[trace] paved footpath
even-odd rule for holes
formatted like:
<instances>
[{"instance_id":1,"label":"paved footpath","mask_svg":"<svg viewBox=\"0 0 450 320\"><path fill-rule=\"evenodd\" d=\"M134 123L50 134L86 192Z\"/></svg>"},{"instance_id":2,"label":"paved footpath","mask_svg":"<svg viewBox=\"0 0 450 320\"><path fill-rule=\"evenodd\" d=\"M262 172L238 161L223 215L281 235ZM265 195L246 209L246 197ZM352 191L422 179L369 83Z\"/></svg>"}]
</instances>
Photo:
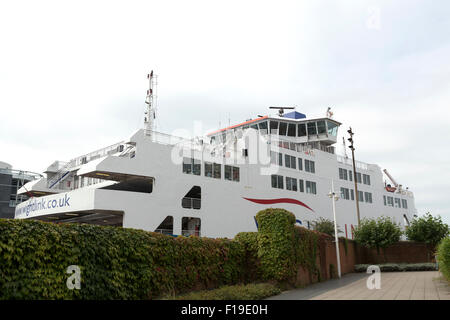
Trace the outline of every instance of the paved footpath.
<instances>
[{"instance_id":1,"label":"paved footpath","mask_svg":"<svg viewBox=\"0 0 450 320\"><path fill-rule=\"evenodd\" d=\"M418 272L381 272L381 289L368 289L366 283L370 274L364 273L353 273L345 275L340 279L335 279L324 282L314 284L301 289L290 290L269 298L269 300L371 300L450 300L450 287L446 281L442 280L441 274L437 271L422 271Z\"/></svg>"}]
</instances>

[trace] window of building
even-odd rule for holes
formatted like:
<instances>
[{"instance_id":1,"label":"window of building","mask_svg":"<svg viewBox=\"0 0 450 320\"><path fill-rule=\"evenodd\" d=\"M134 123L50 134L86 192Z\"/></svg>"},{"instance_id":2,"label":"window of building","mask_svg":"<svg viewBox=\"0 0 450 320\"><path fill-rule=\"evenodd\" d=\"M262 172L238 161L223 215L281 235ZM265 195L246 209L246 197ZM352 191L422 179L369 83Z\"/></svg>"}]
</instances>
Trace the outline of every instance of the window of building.
<instances>
[{"instance_id":1,"label":"window of building","mask_svg":"<svg viewBox=\"0 0 450 320\"><path fill-rule=\"evenodd\" d=\"M317 193L316 187L316 183L311 181L306 181L306 193L315 194Z\"/></svg>"},{"instance_id":2,"label":"window of building","mask_svg":"<svg viewBox=\"0 0 450 320\"><path fill-rule=\"evenodd\" d=\"M368 203L372 203L372 194L368 192L364 192L365 202Z\"/></svg>"},{"instance_id":3,"label":"window of building","mask_svg":"<svg viewBox=\"0 0 450 320\"><path fill-rule=\"evenodd\" d=\"M271 175L271 183L273 188L284 189L283 182L283 176L277 175Z\"/></svg>"},{"instance_id":4,"label":"window of building","mask_svg":"<svg viewBox=\"0 0 450 320\"><path fill-rule=\"evenodd\" d=\"M305 159L305 170L306 172L315 173L315 162L310 160Z\"/></svg>"},{"instance_id":5,"label":"window of building","mask_svg":"<svg viewBox=\"0 0 450 320\"><path fill-rule=\"evenodd\" d=\"M304 180L300 179L299 180L299 190L300 192L304 192Z\"/></svg>"},{"instance_id":6,"label":"window of building","mask_svg":"<svg viewBox=\"0 0 450 320\"><path fill-rule=\"evenodd\" d=\"M306 126L304 123L300 123L302 124L298 124L298 130L297 132L298 136L305 136L307 135Z\"/></svg>"},{"instance_id":7,"label":"window of building","mask_svg":"<svg viewBox=\"0 0 450 320\"><path fill-rule=\"evenodd\" d=\"M339 178L342 180L347 180L347 170L342 168L339 168Z\"/></svg>"},{"instance_id":8,"label":"window of building","mask_svg":"<svg viewBox=\"0 0 450 320\"><path fill-rule=\"evenodd\" d=\"M395 198L395 207L397 208L401 208L401 202L399 198Z\"/></svg>"},{"instance_id":9,"label":"window of building","mask_svg":"<svg viewBox=\"0 0 450 320\"><path fill-rule=\"evenodd\" d=\"M369 185L370 185L370 175L364 174L363 175L363 183Z\"/></svg>"},{"instance_id":10,"label":"window of building","mask_svg":"<svg viewBox=\"0 0 450 320\"><path fill-rule=\"evenodd\" d=\"M317 134L316 123L314 122L309 122L308 124L307 122L308 135L313 135Z\"/></svg>"},{"instance_id":11,"label":"window of building","mask_svg":"<svg viewBox=\"0 0 450 320\"><path fill-rule=\"evenodd\" d=\"M286 177L286 189L288 190L297 191L297 179L289 177Z\"/></svg>"},{"instance_id":12,"label":"window of building","mask_svg":"<svg viewBox=\"0 0 450 320\"><path fill-rule=\"evenodd\" d=\"M407 200L406 199L402 199L402 208L407 209L408 208L407 204Z\"/></svg>"}]
</instances>

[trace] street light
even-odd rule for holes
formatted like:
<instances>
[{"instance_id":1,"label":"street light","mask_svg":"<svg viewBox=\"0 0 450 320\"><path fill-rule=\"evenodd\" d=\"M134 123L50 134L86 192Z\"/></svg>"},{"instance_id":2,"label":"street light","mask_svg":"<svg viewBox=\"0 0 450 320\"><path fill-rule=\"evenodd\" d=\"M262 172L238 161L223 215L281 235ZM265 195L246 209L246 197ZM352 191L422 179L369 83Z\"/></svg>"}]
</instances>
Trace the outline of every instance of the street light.
<instances>
[{"instance_id":1,"label":"street light","mask_svg":"<svg viewBox=\"0 0 450 320\"><path fill-rule=\"evenodd\" d=\"M349 149L350 148L352 152L353 171L354 177L355 193L356 203L357 215L358 227L360 224L360 219L359 200L359 194L357 186L357 177L354 152L355 149L353 145L353 138L354 132L353 134L352 129L351 126L347 132L349 133L350 137L351 138L347 139L350 143Z\"/></svg>"},{"instance_id":2,"label":"street light","mask_svg":"<svg viewBox=\"0 0 450 320\"><path fill-rule=\"evenodd\" d=\"M331 190L329 194L327 195L332 199L332 203L334 222L335 237L336 253L337 259L338 277L341 278L341 273L340 254L338 236L338 232L336 214L335 202L339 199L338 195L334 192L334 183L332 178L331 183Z\"/></svg>"}]
</instances>

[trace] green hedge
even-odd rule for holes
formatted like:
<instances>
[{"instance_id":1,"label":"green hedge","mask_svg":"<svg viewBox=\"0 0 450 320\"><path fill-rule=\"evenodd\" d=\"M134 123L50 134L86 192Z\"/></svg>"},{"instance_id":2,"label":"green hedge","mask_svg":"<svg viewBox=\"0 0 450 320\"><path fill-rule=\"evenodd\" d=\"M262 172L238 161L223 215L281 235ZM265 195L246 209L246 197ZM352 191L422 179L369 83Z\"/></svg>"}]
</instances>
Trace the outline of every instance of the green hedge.
<instances>
[{"instance_id":1,"label":"green hedge","mask_svg":"<svg viewBox=\"0 0 450 320\"><path fill-rule=\"evenodd\" d=\"M423 263L407 264L403 264L387 263L385 264L379 264L380 270L382 272L392 272L415 271L435 271L436 269L436 264L434 263ZM355 265L355 272L366 272L368 267L371 265L369 264L358 264L360 265Z\"/></svg>"},{"instance_id":2,"label":"green hedge","mask_svg":"<svg viewBox=\"0 0 450 320\"><path fill-rule=\"evenodd\" d=\"M439 265L439 269L446 279L450 281L450 237L447 237L442 240L438 246L437 251L437 260Z\"/></svg>"},{"instance_id":3,"label":"green hedge","mask_svg":"<svg viewBox=\"0 0 450 320\"><path fill-rule=\"evenodd\" d=\"M29 220L8 220L0 219L0 299L147 299L170 293L175 294L197 288L208 288L241 282L245 275L246 256L244 246L241 242L224 239L217 239L174 237L139 230L111 227L103 227L90 225L64 224L59 225ZM66 271L69 265L78 265L81 270L81 290L68 290L65 281L70 276Z\"/></svg>"},{"instance_id":4,"label":"green hedge","mask_svg":"<svg viewBox=\"0 0 450 320\"><path fill-rule=\"evenodd\" d=\"M256 218L258 225L257 241L258 243L258 258L260 259L262 276L265 280L285 281L293 278L296 272L294 242L294 230L295 216L289 211L282 209L266 209L257 213Z\"/></svg>"},{"instance_id":5,"label":"green hedge","mask_svg":"<svg viewBox=\"0 0 450 320\"><path fill-rule=\"evenodd\" d=\"M255 284L239 285L228 286L224 286L218 289L197 291L174 297L164 297L168 300L260 300L281 293L281 289L274 284L268 283L259 283Z\"/></svg>"}]
</instances>

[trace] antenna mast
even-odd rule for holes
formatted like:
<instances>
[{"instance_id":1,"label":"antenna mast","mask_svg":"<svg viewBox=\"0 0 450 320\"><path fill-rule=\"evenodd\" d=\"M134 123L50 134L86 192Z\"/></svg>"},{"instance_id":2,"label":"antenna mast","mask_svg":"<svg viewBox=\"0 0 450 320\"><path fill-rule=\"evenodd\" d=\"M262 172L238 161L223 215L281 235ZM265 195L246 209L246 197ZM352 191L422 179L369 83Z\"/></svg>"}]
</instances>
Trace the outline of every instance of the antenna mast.
<instances>
[{"instance_id":1,"label":"antenna mast","mask_svg":"<svg viewBox=\"0 0 450 320\"><path fill-rule=\"evenodd\" d=\"M146 109L144 113L145 114L144 121L144 127L147 131L148 134L155 130L156 126L156 96L155 94L157 82L156 81L157 76L153 74L153 69L150 74L147 75L147 79L149 80L149 89L147 90L147 94L145 102L146 104Z\"/></svg>"}]
</instances>

